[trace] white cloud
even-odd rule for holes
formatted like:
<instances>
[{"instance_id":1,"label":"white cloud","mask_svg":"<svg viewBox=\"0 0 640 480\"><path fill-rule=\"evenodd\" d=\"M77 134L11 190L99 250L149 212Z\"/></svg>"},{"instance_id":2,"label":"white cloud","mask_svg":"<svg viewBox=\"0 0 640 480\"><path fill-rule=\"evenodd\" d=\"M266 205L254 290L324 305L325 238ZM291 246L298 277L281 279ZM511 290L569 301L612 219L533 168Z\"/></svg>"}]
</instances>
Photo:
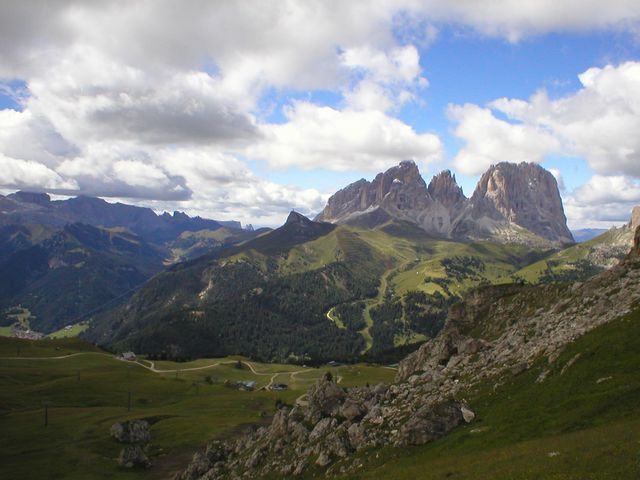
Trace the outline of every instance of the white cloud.
<instances>
[{"instance_id":1,"label":"white cloud","mask_svg":"<svg viewBox=\"0 0 640 480\"><path fill-rule=\"evenodd\" d=\"M379 111L370 111L338 110L328 107L323 107L307 102L296 102L286 110L287 123L277 125L263 125L261 129L264 139L249 148L247 152L250 157L266 160L273 168L283 168L294 166L306 169L357 170L378 171L397 163L399 159L410 159L426 164L439 160L442 154L442 144L437 136L429 133L418 134L406 124Z\"/></svg>"},{"instance_id":2,"label":"white cloud","mask_svg":"<svg viewBox=\"0 0 640 480\"><path fill-rule=\"evenodd\" d=\"M636 32L640 19L640 4L634 0L612 0L605 2L598 0L500 0L487 2L464 0L415 0L413 7L432 20L449 22L470 27L483 34L502 37L514 42L518 41L527 36L568 30L579 31L598 29L616 29Z\"/></svg>"},{"instance_id":3,"label":"white cloud","mask_svg":"<svg viewBox=\"0 0 640 480\"><path fill-rule=\"evenodd\" d=\"M73 180L64 179L58 174L39 162L16 159L4 156L0 152L0 170L2 174L0 177L0 186L5 187L40 190L64 190L78 188Z\"/></svg>"},{"instance_id":4,"label":"white cloud","mask_svg":"<svg viewBox=\"0 0 640 480\"><path fill-rule=\"evenodd\" d=\"M546 92L541 91L532 96L528 101L501 99L491 103L492 107L532 128L543 128L551 132L563 144L563 148L568 154L580 156L586 159L590 167L600 174L608 175L619 173L640 177L640 76L640 62L627 62L617 66L609 65L603 68L592 68L578 76L583 86L577 93L555 100L549 98Z\"/></svg>"},{"instance_id":5,"label":"white cloud","mask_svg":"<svg viewBox=\"0 0 640 480\"><path fill-rule=\"evenodd\" d=\"M640 204L640 185L623 176L606 176L596 175L589 180L586 184L580 187L573 193L573 197L580 203L598 205L612 203L625 203Z\"/></svg>"},{"instance_id":6,"label":"white cloud","mask_svg":"<svg viewBox=\"0 0 640 480\"><path fill-rule=\"evenodd\" d=\"M484 108L471 104L466 104L462 106L449 106L448 111L449 117L457 123L454 134L465 142L464 146L458 153L454 159L454 165L462 174L475 175L482 173L493 164L506 161L519 163L523 161L541 163L545 155L559 149L559 143L553 135L543 129L534 126L522 124L515 124L496 118L490 109Z\"/></svg>"},{"instance_id":7,"label":"white cloud","mask_svg":"<svg viewBox=\"0 0 640 480\"><path fill-rule=\"evenodd\" d=\"M419 77L421 69L419 63L419 54L416 48L412 45L405 46L393 49L388 52L374 49L369 46L361 46L346 49L341 56L342 64L350 69L357 70L362 70L366 76L377 82L390 84L396 82L407 83L411 83Z\"/></svg>"},{"instance_id":8,"label":"white cloud","mask_svg":"<svg viewBox=\"0 0 640 480\"><path fill-rule=\"evenodd\" d=\"M526 161L541 162L547 154L556 152L584 158L590 167L599 174L608 175L620 173L640 178L640 102L640 62L627 62L617 66L610 65L603 68L591 68L579 76L583 88L573 94L557 99L551 99L545 91L539 91L528 100L502 98L491 102L487 109L476 105L453 106L449 108L450 117L458 123L453 133L466 143L456 157L455 164L464 173L477 174L489 165L501 161ZM498 118L497 113L503 114L509 121Z\"/></svg>"},{"instance_id":9,"label":"white cloud","mask_svg":"<svg viewBox=\"0 0 640 480\"><path fill-rule=\"evenodd\" d=\"M6 168L0 175L2 185L75 191L88 194L143 198L168 205L189 198L183 207L213 217L218 211L243 217L243 208L250 209L254 219L260 218L259 210L271 219L287 204L298 204L311 211L320 205L323 193L260 181L233 154L244 153L267 160L272 167L380 170L407 157L426 164L441 157L442 146L436 135L418 132L387 113L416 98L418 90L427 86L416 47L434 41L441 21L516 40L525 35L571 29L608 28L634 30L640 17L639 2L627 0L596 1L504 0L488 6L484 2L423 0L329 1L268 0L249 2L142 2L62 0L56 3L33 0L0 1L0 79L23 79L31 96L23 99L24 112L0 111L0 157ZM460 119L460 135L470 143L458 160L468 171L495 159L536 161L556 146L546 131L556 127L525 119L519 126L491 117L483 133L503 135L492 145L470 130L484 114L469 110L469 124ZM630 172L637 163L635 144L619 132L638 131L631 118L608 111L612 120L603 139L593 140L595 125L585 132L593 165L607 163L616 140L620 146L615 153L620 171ZM339 109L300 102L286 110L288 124L259 124L264 93L322 89L342 93L345 102ZM584 75L585 89L604 98L614 91L598 72ZM561 140L580 146L580 136L566 128ZM630 93L635 76L614 81ZM505 153L508 148L519 153L515 157Z\"/></svg>"},{"instance_id":10,"label":"white cloud","mask_svg":"<svg viewBox=\"0 0 640 480\"><path fill-rule=\"evenodd\" d=\"M585 184L574 191L565 201L565 210L569 221L569 225L573 228L608 228L614 225L618 226L629 221L632 208L640 204L640 184L622 176L609 176L595 175Z\"/></svg>"}]
</instances>

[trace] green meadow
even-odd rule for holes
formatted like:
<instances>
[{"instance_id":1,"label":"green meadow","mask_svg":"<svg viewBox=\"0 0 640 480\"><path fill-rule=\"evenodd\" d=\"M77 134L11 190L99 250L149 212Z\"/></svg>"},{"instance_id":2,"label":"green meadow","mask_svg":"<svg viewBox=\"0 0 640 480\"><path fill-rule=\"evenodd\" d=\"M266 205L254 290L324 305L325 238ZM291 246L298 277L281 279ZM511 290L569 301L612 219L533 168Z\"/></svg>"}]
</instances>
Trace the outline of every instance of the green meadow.
<instances>
[{"instance_id":1,"label":"green meadow","mask_svg":"<svg viewBox=\"0 0 640 480\"><path fill-rule=\"evenodd\" d=\"M211 439L233 435L250 425L268 422L278 400L292 404L328 369L345 387L392 381L395 371L385 367L353 365L314 369L291 365L262 364L238 357L219 359L201 359L190 363L154 362L155 372L150 370L151 362L140 360L148 369L137 363L123 361L78 339L70 338L33 341L0 337L0 478L59 479L166 479L185 466L193 453ZM154 466L149 470L124 470L117 466L116 459L122 446L110 438L108 433L111 424L128 419L146 419L153 425L151 455ZM225 384L239 380L256 380L258 389L250 392L240 391ZM271 382L288 384L290 389L279 392L260 390ZM48 404L48 427L44 425L44 404ZM129 411L129 392L131 392L131 407Z\"/></svg>"}]
</instances>

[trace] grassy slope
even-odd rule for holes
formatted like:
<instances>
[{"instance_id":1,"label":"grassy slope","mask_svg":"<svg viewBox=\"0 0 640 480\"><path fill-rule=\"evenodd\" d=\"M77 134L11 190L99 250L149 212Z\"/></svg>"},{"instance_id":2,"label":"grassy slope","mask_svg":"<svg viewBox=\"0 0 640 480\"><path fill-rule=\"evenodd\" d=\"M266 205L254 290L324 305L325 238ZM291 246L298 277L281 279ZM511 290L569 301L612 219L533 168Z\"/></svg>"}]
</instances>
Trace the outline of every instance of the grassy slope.
<instances>
[{"instance_id":1,"label":"grassy slope","mask_svg":"<svg viewBox=\"0 0 640 480\"><path fill-rule=\"evenodd\" d=\"M585 242L578 243L567 248L554 253L539 261L525 267L515 273L515 275L529 282L533 283L538 282L545 273L550 271L556 274L560 274L564 272L568 272L575 269L575 264L588 259L589 255L600 246L611 245L631 245L633 234L627 232L623 228L609 230L601 235ZM628 250L623 246L620 251Z\"/></svg>"},{"instance_id":2,"label":"grassy slope","mask_svg":"<svg viewBox=\"0 0 640 480\"><path fill-rule=\"evenodd\" d=\"M477 415L476 421L455 431L450 435L430 445L403 450L387 449L375 455L362 455L369 466L362 474L351 478L371 479L479 479L636 479L640 473L640 378L636 372L640 363L640 310L635 313L597 329L570 345L552 367L551 373L542 384L535 381L546 365L539 363L526 373L511 379L495 390L492 382L466 395ZM562 368L577 355L577 360L561 374Z\"/></svg>"},{"instance_id":3,"label":"grassy slope","mask_svg":"<svg viewBox=\"0 0 640 480\"><path fill-rule=\"evenodd\" d=\"M490 282L495 283L512 281L508 277L522 266L522 258L531 250L527 247L512 244L504 245L487 242L461 243L428 237L422 232L411 226L402 224L390 224L383 228L371 230L348 226L340 226L327 235L313 241L298 246L291 250L288 257L280 259L280 269L284 274L311 270L320 268L341 258L344 253L339 240L341 233L347 232L368 244L386 260L386 270L380 278L380 286L376 297L366 301L364 318L368 326L360 332L367 343L367 350L372 346L372 339L368 329L372 326L370 312L373 307L381 303L388 292L401 296L411 290L419 290L431 294L437 291L444 293L441 287L433 283L425 283L425 277L446 278L442 260L453 257L472 257L483 262L486 268L482 275ZM458 294L480 283L477 279L468 278L451 286L451 293ZM423 341L426 337L416 333L396 338L396 345ZM267 261L258 254L245 251L240 258L251 259L259 264ZM328 317L339 326L343 322L330 310Z\"/></svg>"},{"instance_id":4,"label":"grassy slope","mask_svg":"<svg viewBox=\"0 0 640 480\"><path fill-rule=\"evenodd\" d=\"M22 359L0 359L0 478L137 479L170 478L172 473L184 467L193 452L213 437L232 434L244 425L261 422L260 412L273 413L276 398L291 403L328 369L308 369L287 365L264 365L252 362L256 371L266 375L256 375L246 368L240 370L233 368L235 358L223 359L228 364L197 371L156 374L136 365L122 362L75 338L33 342L3 338L0 342L0 357L15 357L19 354ZM154 468L147 472L128 472L117 468L115 461L121 446L109 438L108 431L111 424L128 418L147 418L152 422ZM332 368L334 376L342 377L342 384L346 386L391 381L395 372L389 369L357 365ZM256 379L259 385L266 385L274 374L276 382L290 383L291 389L283 392L241 392L223 386L223 380ZM187 364L158 362L156 367L174 370L209 365L217 360L202 360ZM52 401L49 427L43 427L42 401ZM48 357L65 356L80 352L94 352L56 360L27 360L23 357ZM126 408L128 391L133 391L133 409L129 413ZM219 383L211 385L204 382L207 375L216 377Z\"/></svg>"},{"instance_id":5,"label":"grassy slope","mask_svg":"<svg viewBox=\"0 0 640 480\"><path fill-rule=\"evenodd\" d=\"M70 329L63 328L57 331L50 334L49 333L49 337L53 338L57 338L76 337L88 328L88 323L82 322L72 326Z\"/></svg>"}]
</instances>

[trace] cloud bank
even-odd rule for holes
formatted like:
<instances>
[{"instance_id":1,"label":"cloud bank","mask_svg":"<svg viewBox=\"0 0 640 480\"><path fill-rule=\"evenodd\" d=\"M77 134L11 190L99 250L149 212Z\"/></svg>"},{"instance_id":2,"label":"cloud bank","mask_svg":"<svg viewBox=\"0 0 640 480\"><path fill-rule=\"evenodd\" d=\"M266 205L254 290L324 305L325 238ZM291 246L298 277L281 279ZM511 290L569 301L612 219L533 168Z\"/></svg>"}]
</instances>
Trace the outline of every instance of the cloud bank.
<instances>
[{"instance_id":1,"label":"cloud bank","mask_svg":"<svg viewBox=\"0 0 640 480\"><path fill-rule=\"evenodd\" d=\"M319 210L327 193L264 181L252 173L246 160L263 161L271 168L378 171L409 157L426 166L443 158L442 140L434 133L417 130L396 117L400 107L416 100L429 83L419 48L436 40L440 24L517 43L527 36L559 31L611 30L634 33L640 31L640 5L633 0L500 1L490 4L460 0L293 1L270 0L243 2L104 1L100 2L17 0L0 2L0 84L5 95L17 79L26 86L14 95L21 111L0 109L0 186L138 199L163 208L179 208L206 216L246 219L258 223L270 223L291 206L310 213ZM456 123L455 133L465 144L453 163L463 172L474 173L483 165L500 160L541 160L552 151L584 156L597 173L640 176L638 150L638 64L631 63L587 71L580 76L583 88L573 96L552 100L543 91L528 100L501 99L487 106L452 106L448 113ZM285 103L280 120L272 120L262 104L268 95L312 92L334 92L341 100L334 106L300 99Z\"/></svg>"}]
</instances>

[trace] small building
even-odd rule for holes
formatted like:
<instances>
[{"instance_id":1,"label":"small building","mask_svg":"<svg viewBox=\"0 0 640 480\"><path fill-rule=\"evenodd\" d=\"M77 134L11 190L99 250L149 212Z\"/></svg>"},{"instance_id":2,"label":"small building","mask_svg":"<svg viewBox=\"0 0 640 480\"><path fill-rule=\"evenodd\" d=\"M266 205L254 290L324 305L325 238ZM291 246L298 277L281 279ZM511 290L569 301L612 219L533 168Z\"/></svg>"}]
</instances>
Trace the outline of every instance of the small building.
<instances>
[{"instance_id":1,"label":"small building","mask_svg":"<svg viewBox=\"0 0 640 480\"><path fill-rule=\"evenodd\" d=\"M129 351L127 352L123 352L121 355L122 359L128 361L134 361L136 360L136 356L134 352Z\"/></svg>"},{"instance_id":2,"label":"small building","mask_svg":"<svg viewBox=\"0 0 640 480\"><path fill-rule=\"evenodd\" d=\"M340 363L332 360L333 361L328 362L328 366L333 367L337 367L341 365Z\"/></svg>"},{"instance_id":3,"label":"small building","mask_svg":"<svg viewBox=\"0 0 640 480\"><path fill-rule=\"evenodd\" d=\"M278 391L288 390L288 385L283 383L275 383L271 385L271 390Z\"/></svg>"},{"instance_id":4,"label":"small building","mask_svg":"<svg viewBox=\"0 0 640 480\"><path fill-rule=\"evenodd\" d=\"M248 391L252 391L255 389L256 385L256 381L252 380L244 380L236 382L236 385L239 390Z\"/></svg>"}]
</instances>

